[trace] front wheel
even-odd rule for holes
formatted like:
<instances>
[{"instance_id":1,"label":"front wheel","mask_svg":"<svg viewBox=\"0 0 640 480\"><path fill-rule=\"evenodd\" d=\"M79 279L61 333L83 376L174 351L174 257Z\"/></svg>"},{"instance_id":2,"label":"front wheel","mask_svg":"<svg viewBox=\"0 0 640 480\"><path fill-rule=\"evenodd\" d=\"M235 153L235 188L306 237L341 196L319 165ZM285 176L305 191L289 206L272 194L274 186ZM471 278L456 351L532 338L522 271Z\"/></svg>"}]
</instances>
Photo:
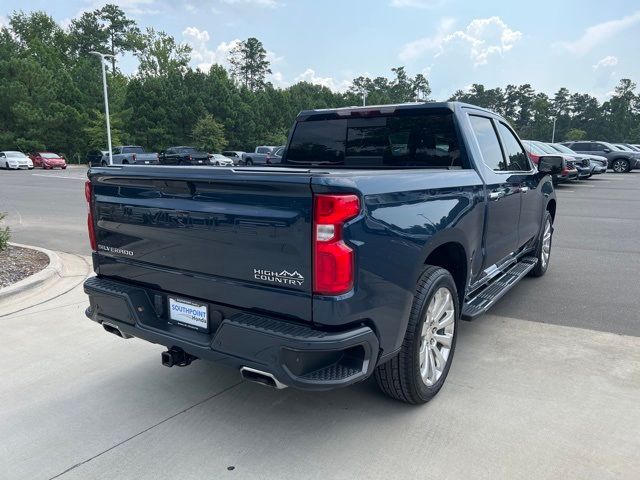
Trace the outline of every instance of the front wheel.
<instances>
[{"instance_id":1,"label":"front wheel","mask_svg":"<svg viewBox=\"0 0 640 480\"><path fill-rule=\"evenodd\" d=\"M553 230L553 225L552 218L548 210L546 211L544 217L542 231L537 244L535 253L537 260L537 264L529 273L530 276L537 277L543 276L547 271L549 264L551 251Z\"/></svg>"},{"instance_id":2,"label":"front wheel","mask_svg":"<svg viewBox=\"0 0 640 480\"><path fill-rule=\"evenodd\" d=\"M247 159L245 163L246 166L251 166L253 165L253 161L251 159Z\"/></svg>"},{"instance_id":3,"label":"front wheel","mask_svg":"<svg viewBox=\"0 0 640 480\"><path fill-rule=\"evenodd\" d=\"M628 161L623 159L617 159L613 161L612 168L614 172L619 173L627 173L630 169L630 165Z\"/></svg>"},{"instance_id":4,"label":"front wheel","mask_svg":"<svg viewBox=\"0 0 640 480\"><path fill-rule=\"evenodd\" d=\"M440 267L426 266L419 280L404 340L400 352L389 361L377 367L375 374L378 385L383 392L395 399L412 404L422 404L432 399L442 387L448 374L454 354L458 327L459 311L458 297L455 283L450 273Z\"/></svg>"}]
</instances>

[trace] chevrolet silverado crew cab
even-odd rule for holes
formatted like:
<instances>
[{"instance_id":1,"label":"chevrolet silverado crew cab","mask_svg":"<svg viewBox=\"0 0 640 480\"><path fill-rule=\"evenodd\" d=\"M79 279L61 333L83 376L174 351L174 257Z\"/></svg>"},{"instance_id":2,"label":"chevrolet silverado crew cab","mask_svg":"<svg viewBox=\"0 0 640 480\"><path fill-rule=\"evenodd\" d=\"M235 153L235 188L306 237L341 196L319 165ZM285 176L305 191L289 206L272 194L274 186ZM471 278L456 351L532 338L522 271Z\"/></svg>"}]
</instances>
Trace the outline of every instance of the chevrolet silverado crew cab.
<instances>
[{"instance_id":1,"label":"chevrolet silverado crew cab","mask_svg":"<svg viewBox=\"0 0 640 480\"><path fill-rule=\"evenodd\" d=\"M234 367L246 379L276 387L323 390L352 384L374 375L383 392L408 403L425 403L441 389L451 366L461 319L469 320L481 315L526 275L543 276L549 265L556 201L551 175L561 173L562 157L541 155L537 169L530 161L518 137L504 119L487 110L459 103L423 103L305 111L298 115L279 167L211 169L202 167L136 166L90 169L85 193L89 205L88 222L95 274L83 284L91 302L85 314L109 332L124 338L135 337L168 347L161 355L164 366L186 366L198 357Z\"/></svg>"}]
</instances>

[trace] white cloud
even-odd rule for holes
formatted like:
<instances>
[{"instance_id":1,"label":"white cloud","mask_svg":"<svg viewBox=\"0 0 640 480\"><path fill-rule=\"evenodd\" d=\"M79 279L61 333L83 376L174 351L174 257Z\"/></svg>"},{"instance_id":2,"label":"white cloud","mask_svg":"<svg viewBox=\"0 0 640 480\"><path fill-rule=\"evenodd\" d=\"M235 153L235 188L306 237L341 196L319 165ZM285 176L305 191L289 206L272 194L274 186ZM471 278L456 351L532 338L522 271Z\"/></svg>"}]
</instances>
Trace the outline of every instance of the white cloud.
<instances>
[{"instance_id":1,"label":"white cloud","mask_svg":"<svg viewBox=\"0 0 640 480\"><path fill-rule=\"evenodd\" d=\"M449 33L452 29L455 23L455 20L451 18L444 18L440 20L435 36L429 37L425 37L408 43L404 45L399 55L401 60L406 61L412 60L424 55L427 51L440 49Z\"/></svg>"},{"instance_id":2,"label":"white cloud","mask_svg":"<svg viewBox=\"0 0 640 480\"><path fill-rule=\"evenodd\" d=\"M572 42L561 42L560 46L571 53L582 56L589 52L596 46L604 42L615 35L639 22L640 22L640 11L635 12L618 20L613 20L605 22L588 27L580 38Z\"/></svg>"},{"instance_id":3,"label":"white cloud","mask_svg":"<svg viewBox=\"0 0 640 480\"><path fill-rule=\"evenodd\" d=\"M227 58L230 52L241 40L235 39L228 42L222 42L213 50L209 48L210 37L207 30L200 30L196 27L187 27L182 33L185 42L192 47L192 51L191 55L192 61L196 63L197 68L207 72L214 63L228 66Z\"/></svg>"},{"instance_id":4,"label":"white cloud","mask_svg":"<svg viewBox=\"0 0 640 480\"><path fill-rule=\"evenodd\" d=\"M492 55L502 55L512 49L522 36L521 32L510 28L500 17L494 16L489 18L475 19L468 24L465 29L451 32L455 21L449 18L442 19L434 36L422 38L404 45L399 55L400 59L404 61L412 60L422 56L432 50L435 58L444 54L447 47L456 46L458 50L468 51L468 54L475 66L487 64Z\"/></svg>"},{"instance_id":5,"label":"white cloud","mask_svg":"<svg viewBox=\"0 0 640 480\"><path fill-rule=\"evenodd\" d=\"M334 91L346 91L351 84L351 81L345 80L338 81L332 77L324 77L318 76L314 70L308 67L304 72L294 78L294 83L301 82L307 82L318 85L324 86Z\"/></svg>"},{"instance_id":6,"label":"white cloud","mask_svg":"<svg viewBox=\"0 0 640 480\"><path fill-rule=\"evenodd\" d=\"M592 65L593 70L597 70L599 69L613 67L617 65L618 63L618 58L614 56L606 56L597 62L596 64Z\"/></svg>"},{"instance_id":7,"label":"white cloud","mask_svg":"<svg viewBox=\"0 0 640 480\"><path fill-rule=\"evenodd\" d=\"M445 3L446 0L391 0L390 5L397 8L423 8L421 9L433 8L441 6Z\"/></svg>"},{"instance_id":8,"label":"white cloud","mask_svg":"<svg viewBox=\"0 0 640 480\"><path fill-rule=\"evenodd\" d=\"M271 74L268 79L272 83L277 86L284 88L286 88L290 84L284 79L284 75L280 71L276 71Z\"/></svg>"},{"instance_id":9,"label":"white cloud","mask_svg":"<svg viewBox=\"0 0 640 480\"><path fill-rule=\"evenodd\" d=\"M210 40L210 36L207 30L201 30L194 26L185 29L182 33L185 42L192 47L191 60L195 63L196 67L204 71L208 71L213 64L220 64L228 68L229 64L227 59L231 50L241 41L237 38L228 42L222 42L217 45L215 49L210 49L209 44ZM273 65L283 62L284 57L278 55L271 51L266 51L266 59Z\"/></svg>"},{"instance_id":10,"label":"white cloud","mask_svg":"<svg viewBox=\"0 0 640 480\"><path fill-rule=\"evenodd\" d=\"M259 7L272 8L276 8L282 5L275 0L220 0L224 3L231 5L250 5Z\"/></svg>"}]
</instances>

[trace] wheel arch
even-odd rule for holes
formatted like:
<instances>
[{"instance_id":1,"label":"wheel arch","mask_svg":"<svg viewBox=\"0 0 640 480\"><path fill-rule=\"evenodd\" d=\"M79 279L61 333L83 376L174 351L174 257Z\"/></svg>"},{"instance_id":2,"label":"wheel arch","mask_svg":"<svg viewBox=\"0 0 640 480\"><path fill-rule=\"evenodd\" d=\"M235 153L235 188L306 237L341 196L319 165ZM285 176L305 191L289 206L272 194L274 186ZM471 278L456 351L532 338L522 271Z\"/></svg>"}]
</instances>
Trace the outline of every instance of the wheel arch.
<instances>
[{"instance_id":1,"label":"wheel arch","mask_svg":"<svg viewBox=\"0 0 640 480\"><path fill-rule=\"evenodd\" d=\"M556 210L557 206L556 200L552 198L548 202L546 206L546 210L549 211L550 214L552 218L552 221L555 221Z\"/></svg>"},{"instance_id":2,"label":"wheel arch","mask_svg":"<svg viewBox=\"0 0 640 480\"><path fill-rule=\"evenodd\" d=\"M424 263L426 265L431 265L440 267L448 271L452 276L458 292L459 302L460 308L462 308L466 291L468 275L468 267L467 252L464 246L460 242L452 240L445 240L433 246L426 257Z\"/></svg>"}]
</instances>

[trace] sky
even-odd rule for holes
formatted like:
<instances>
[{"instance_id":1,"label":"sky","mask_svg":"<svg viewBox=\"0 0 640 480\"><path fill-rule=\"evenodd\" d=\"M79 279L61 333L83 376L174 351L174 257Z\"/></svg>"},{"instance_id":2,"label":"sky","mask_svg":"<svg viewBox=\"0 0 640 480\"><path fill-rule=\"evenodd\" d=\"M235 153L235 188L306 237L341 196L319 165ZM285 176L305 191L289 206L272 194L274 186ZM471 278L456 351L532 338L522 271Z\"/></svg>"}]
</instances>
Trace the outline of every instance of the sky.
<instances>
[{"instance_id":1,"label":"sky","mask_svg":"<svg viewBox=\"0 0 640 480\"><path fill-rule=\"evenodd\" d=\"M611 0L607 2L542 0L528 2L441 0L116 0L108 2L97 0L23 0L18 3L0 0L0 26L17 5L24 11L44 10L64 26L84 11L100 7L106 3L116 3L143 28L147 26L170 33L177 41L192 45L192 67L206 69L213 63L225 64L228 52L236 42L253 36L262 41L267 51L273 73L268 80L282 87L304 80L341 90L348 88L350 80L361 75L392 77L391 68L404 65L410 74L425 73L431 85L433 100L445 100L456 90L478 83L491 87L530 83L534 89L551 95L563 86L573 92L590 93L602 101L609 97L620 77L640 81L640 2L631 0ZM121 64L126 73L135 73L136 64L132 58L124 58Z\"/></svg>"}]
</instances>

